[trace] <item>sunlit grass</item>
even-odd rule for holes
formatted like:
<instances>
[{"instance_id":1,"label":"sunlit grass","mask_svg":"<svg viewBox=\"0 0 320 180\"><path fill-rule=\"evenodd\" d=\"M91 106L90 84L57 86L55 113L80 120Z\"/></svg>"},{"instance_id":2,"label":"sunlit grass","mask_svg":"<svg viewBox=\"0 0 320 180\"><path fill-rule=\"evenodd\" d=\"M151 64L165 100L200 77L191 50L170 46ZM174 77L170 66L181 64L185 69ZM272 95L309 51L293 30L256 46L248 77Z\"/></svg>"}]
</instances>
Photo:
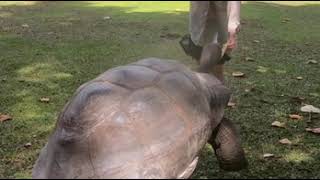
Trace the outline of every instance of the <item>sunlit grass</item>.
<instances>
[{"instance_id":1,"label":"sunlit grass","mask_svg":"<svg viewBox=\"0 0 320 180\"><path fill-rule=\"evenodd\" d=\"M285 160L289 162L294 162L299 163L305 161L312 161L314 160L309 154L299 151L295 150L289 153L290 154L285 155Z\"/></svg>"},{"instance_id":2,"label":"sunlit grass","mask_svg":"<svg viewBox=\"0 0 320 180\"><path fill-rule=\"evenodd\" d=\"M263 2L268 3L272 3L281 5L292 6L304 6L309 5L320 4L320 2L314 1L260 1Z\"/></svg>"},{"instance_id":3,"label":"sunlit grass","mask_svg":"<svg viewBox=\"0 0 320 180\"><path fill-rule=\"evenodd\" d=\"M34 1L0 1L0 7L3 6L29 6L34 5L38 2Z\"/></svg>"},{"instance_id":4,"label":"sunlit grass","mask_svg":"<svg viewBox=\"0 0 320 180\"><path fill-rule=\"evenodd\" d=\"M189 11L189 4L185 2L177 1L160 1L162 2L156 1L122 1L104 2L102 1L96 2L92 1L94 2L88 2L90 3L89 7L125 7L131 9L126 11L127 13L140 12L159 12L166 13L181 12L185 12Z\"/></svg>"},{"instance_id":5,"label":"sunlit grass","mask_svg":"<svg viewBox=\"0 0 320 180\"><path fill-rule=\"evenodd\" d=\"M34 64L22 68L17 71L20 76L19 80L23 80L33 82L46 82L49 80L51 80L71 78L72 76L70 73L58 72L57 71L59 68L57 64L51 63L36 63L38 64Z\"/></svg>"}]
</instances>

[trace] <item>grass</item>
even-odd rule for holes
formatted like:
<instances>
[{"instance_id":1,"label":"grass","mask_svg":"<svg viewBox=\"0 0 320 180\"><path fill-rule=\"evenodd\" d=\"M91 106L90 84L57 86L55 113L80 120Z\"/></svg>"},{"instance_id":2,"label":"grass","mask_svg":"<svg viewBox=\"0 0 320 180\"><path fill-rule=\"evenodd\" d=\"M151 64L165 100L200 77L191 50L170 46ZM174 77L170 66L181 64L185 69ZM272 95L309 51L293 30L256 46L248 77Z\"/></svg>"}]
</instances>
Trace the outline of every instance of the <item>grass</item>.
<instances>
[{"instance_id":1,"label":"grass","mask_svg":"<svg viewBox=\"0 0 320 180\"><path fill-rule=\"evenodd\" d=\"M178 37L188 32L188 2L82 2L0 2L0 113L11 114L14 120L0 124L0 178L30 178L32 166L53 128L58 114L66 102L80 85L110 68L129 63L148 56L176 59L194 68L196 64L184 54L178 44ZM312 122L307 123L308 115L299 112L301 104L292 97L305 97L304 103L320 107L320 89L319 64L307 64L308 60L319 60L320 35L318 31L320 27L318 20L320 9L320 3L316 2L245 2L242 7L242 30L239 38L240 44L232 60L227 65L226 74L228 85L232 90L237 103L235 108L227 109L227 115L239 126L244 147L248 157L250 168L239 172L227 172L220 170L211 148L207 147L201 152L200 161L192 178L320 178L320 149L319 136L303 131L307 127L320 127L320 116L312 115ZM276 120L287 123L287 129L272 128L271 123ZM289 120L288 114L298 113L305 117L302 121ZM231 76L232 71L243 71L247 78L236 79ZM277 143L282 138L289 138L295 145L287 146ZM262 159L263 153L274 153L278 158ZM50 97L50 103L38 102L41 97ZM33 144L27 150L23 145L29 142ZM254 91L246 92L245 89L254 87ZM252 57L254 61L245 61L246 57ZM289 18L288 22L282 23L284 18ZM301 76L304 80L297 80L296 76ZM112 18L107 21L106 16Z\"/></svg>"}]
</instances>

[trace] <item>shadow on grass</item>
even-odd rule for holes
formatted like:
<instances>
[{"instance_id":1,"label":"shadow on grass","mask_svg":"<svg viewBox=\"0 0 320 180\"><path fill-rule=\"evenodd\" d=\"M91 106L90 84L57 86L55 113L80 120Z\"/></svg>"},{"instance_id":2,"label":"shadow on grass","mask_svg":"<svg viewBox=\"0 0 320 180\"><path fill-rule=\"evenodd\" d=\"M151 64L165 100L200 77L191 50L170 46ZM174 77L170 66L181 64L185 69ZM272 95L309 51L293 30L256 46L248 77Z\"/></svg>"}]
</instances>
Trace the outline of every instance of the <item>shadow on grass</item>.
<instances>
[{"instance_id":1,"label":"shadow on grass","mask_svg":"<svg viewBox=\"0 0 320 180\"><path fill-rule=\"evenodd\" d=\"M53 128L57 115L77 87L110 68L150 56L164 58L176 59L194 68L195 62L184 55L178 44L179 37L187 33L188 21L188 13L186 9L178 10L181 4L167 5L162 3L157 12L148 12L150 7L140 8L141 4L134 3L126 5L97 7L88 2L38 2L27 5L0 5L0 82L0 112L11 114L15 120L0 124L0 148L0 177L16 178L21 177L30 177L31 169L39 151L46 141ZM228 64L227 73L236 70L244 71L249 77L243 80L234 79L227 74L228 81L238 101L238 108L226 112L239 126L251 169L235 173L229 173L219 170L212 149L206 147L201 154L201 160L193 178L266 178L270 177L275 178L319 177L319 146L317 137L303 132L305 122L289 123L289 128L284 130L274 130L269 127L275 117L275 107L282 115L297 111L297 105L289 102L282 103L284 98L270 97L266 94L288 94L306 97L308 103L320 104L319 98L309 95L310 92L320 92L318 73L319 65L307 65L305 61L319 57L318 51L315 47L319 47L318 18L320 10L320 5L311 5L294 7L262 2L249 2L243 5L242 16L243 24L238 51L234 54L234 60ZM278 145L277 140L286 137L299 140L300 145L288 147ZM282 157L277 159L265 160L261 157L263 153L273 153ZM242 91L252 85L262 93L255 92L248 94ZM271 69L263 74L256 71L258 65ZM47 104L39 102L39 97L49 97L51 101ZM28 150L22 146L29 141L34 145ZM272 105L256 100L257 98L268 99ZM243 61L248 56L253 57L256 62ZM306 81L296 81L295 76L303 76ZM282 22L284 18L289 18L288 22ZM253 41L258 39L259 43ZM245 107L251 105L250 109Z\"/></svg>"}]
</instances>

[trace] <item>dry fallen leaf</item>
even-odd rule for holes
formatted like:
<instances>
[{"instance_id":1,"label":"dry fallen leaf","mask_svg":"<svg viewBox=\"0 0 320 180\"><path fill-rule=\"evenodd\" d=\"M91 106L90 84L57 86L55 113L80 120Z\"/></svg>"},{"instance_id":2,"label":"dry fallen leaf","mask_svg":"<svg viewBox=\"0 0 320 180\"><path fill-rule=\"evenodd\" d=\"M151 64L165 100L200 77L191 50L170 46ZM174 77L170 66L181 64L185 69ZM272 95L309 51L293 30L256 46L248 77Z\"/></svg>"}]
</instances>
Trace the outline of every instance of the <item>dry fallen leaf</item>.
<instances>
[{"instance_id":1,"label":"dry fallen leaf","mask_svg":"<svg viewBox=\"0 0 320 180\"><path fill-rule=\"evenodd\" d=\"M285 123L282 123L278 121L274 121L272 124L273 127L276 127L285 128Z\"/></svg>"},{"instance_id":2,"label":"dry fallen leaf","mask_svg":"<svg viewBox=\"0 0 320 180\"><path fill-rule=\"evenodd\" d=\"M21 26L25 28L29 28L29 25L27 24L22 24Z\"/></svg>"},{"instance_id":3,"label":"dry fallen leaf","mask_svg":"<svg viewBox=\"0 0 320 180\"><path fill-rule=\"evenodd\" d=\"M31 143L27 143L23 146L26 148L29 148L33 145Z\"/></svg>"},{"instance_id":4,"label":"dry fallen leaf","mask_svg":"<svg viewBox=\"0 0 320 180\"><path fill-rule=\"evenodd\" d=\"M248 61L254 61L254 59L250 57L246 57L245 60Z\"/></svg>"},{"instance_id":5,"label":"dry fallen leaf","mask_svg":"<svg viewBox=\"0 0 320 180\"><path fill-rule=\"evenodd\" d=\"M302 109L299 109L303 112L314 113L320 113L320 109L315 107L311 105L306 105L300 108Z\"/></svg>"},{"instance_id":6,"label":"dry fallen leaf","mask_svg":"<svg viewBox=\"0 0 320 180\"><path fill-rule=\"evenodd\" d=\"M274 154L268 153L267 153L262 156L265 158L270 158L274 157Z\"/></svg>"},{"instance_id":7,"label":"dry fallen leaf","mask_svg":"<svg viewBox=\"0 0 320 180\"><path fill-rule=\"evenodd\" d=\"M290 18L283 18L284 21L290 21Z\"/></svg>"},{"instance_id":8,"label":"dry fallen leaf","mask_svg":"<svg viewBox=\"0 0 320 180\"><path fill-rule=\"evenodd\" d=\"M311 132L316 134L320 134L320 128L308 128L304 129L308 132Z\"/></svg>"},{"instance_id":9,"label":"dry fallen leaf","mask_svg":"<svg viewBox=\"0 0 320 180\"><path fill-rule=\"evenodd\" d=\"M48 103L50 100L50 98L46 97L42 97L41 99L40 97L40 102L43 102Z\"/></svg>"},{"instance_id":10,"label":"dry fallen leaf","mask_svg":"<svg viewBox=\"0 0 320 180\"><path fill-rule=\"evenodd\" d=\"M234 108L236 105L236 103L232 102L228 102L228 105L226 106Z\"/></svg>"},{"instance_id":11,"label":"dry fallen leaf","mask_svg":"<svg viewBox=\"0 0 320 180\"><path fill-rule=\"evenodd\" d=\"M234 77L244 77L245 74L241 72L233 72L232 75Z\"/></svg>"},{"instance_id":12,"label":"dry fallen leaf","mask_svg":"<svg viewBox=\"0 0 320 180\"><path fill-rule=\"evenodd\" d=\"M285 18L280 22L285 23L286 23L290 21L290 19L289 18Z\"/></svg>"},{"instance_id":13,"label":"dry fallen leaf","mask_svg":"<svg viewBox=\"0 0 320 180\"><path fill-rule=\"evenodd\" d=\"M267 72L267 69L257 69L257 72L263 73Z\"/></svg>"},{"instance_id":14,"label":"dry fallen leaf","mask_svg":"<svg viewBox=\"0 0 320 180\"><path fill-rule=\"evenodd\" d=\"M108 20L112 18L110 16L106 16L102 18L105 20Z\"/></svg>"},{"instance_id":15,"label":"dry fallen leaf","mask_svg":"<svg viewBox=\"0 0 320 180\"><path fill-rule=\"evenodd\" d=\"M300 76L295 78L298 80L302 80L304 78Z\"/></svg>"},{"instance_id":16,"label":"dry fallen leaf","mask_svg":"<svg viewBox=\"0 0 320 180\"><path fill-rule=\"evenodd\" d=\"M248 87L247 89L246 87L244 91L247 93L255 91L257 89L254 87Z\"/></svg>"},{"instance_id":17,"label":"dry fallen leaf","mask_svg":"<svg viewBox=\"0 0 320 180\"><path fill-rule=\"evenodd\" d=\"M7 121L12 120L12 117L9 115L1 114L0 112L0 122L4 122Z\"/></svg>"},{"instance_id":18,"label":"dry fallen leaf","mask_svg":"<svg viewBox=\"0 0 320 180\"><path fill-rule=\"evenodd\" d=\"M280 140L279 139L279 143L289 145L293 144L292 143L289 139L285 138Z\"/></svg>"},{"instance_id":19,"label":"dry fallen leaf","mask_svg":"<svg viewBox=\"0 0 320 180\"><path fill-rule=\"evenodd\" d=\"M285 23L290 21L290 19L288 18L282 18L284 19L280 22Z\"/></svg>"},{"instance_id":20,"label":"dry fallen leaf","mask_svg":"<svg viewBox=\"0 0 320 180\"><path fill-rule=\"evenodd\" d=\"M275 69L274 72L278 74L284 74L288 72L284 70L283 70Z\"/></svg>"},{"instance_id":21,"label":"dry fallen leaf","mask_svg":"<svg viewBox=\"0 0 320 180\"><path fill-rule=\"evenodd\" d=\"M262 66L258 66L257 72L264 73L268 71L268 68Z\"/></svg>"},{"instance_id":22,"label":"dry fallen leaf","mask_svg":"<svg viewBox=\"0 0 320 180\"><path fill-rule=\"evenodd\" d=\"M292 114L288 116L292 119L300 120L304 117L296 114Z\"/></svg>"},{"instance_id":23,"label":"dry fallen leaf","mask_svg":"<svg viewBox=\"0 0 320 180\"><path fill-rule=\"evenodd\" d=\"M315 64L319 63L315 60L311 60L307 61L307 64Z\"/></svg>"}]
</instances>

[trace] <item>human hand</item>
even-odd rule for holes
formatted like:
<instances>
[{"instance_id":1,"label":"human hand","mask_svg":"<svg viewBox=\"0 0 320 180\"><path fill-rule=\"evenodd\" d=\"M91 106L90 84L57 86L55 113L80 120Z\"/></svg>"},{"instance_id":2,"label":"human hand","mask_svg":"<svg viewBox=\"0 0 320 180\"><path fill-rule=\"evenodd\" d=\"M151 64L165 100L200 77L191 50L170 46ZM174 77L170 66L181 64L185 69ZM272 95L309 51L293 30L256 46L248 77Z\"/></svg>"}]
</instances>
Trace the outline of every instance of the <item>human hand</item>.
<instances>
[{"instance_id":1,"label":"human hand","mask_svg":"<svg viewBox=\"0 0 320 180\"><path fill-rule=\"evenodd\" d=\"M229 37L228 39L226 51L227 53L230 52L237 47L237 35L240 30L240 26L235 24L236 25L230 25L228 28L228 33Z\"/></svg>"}]
</instances>

